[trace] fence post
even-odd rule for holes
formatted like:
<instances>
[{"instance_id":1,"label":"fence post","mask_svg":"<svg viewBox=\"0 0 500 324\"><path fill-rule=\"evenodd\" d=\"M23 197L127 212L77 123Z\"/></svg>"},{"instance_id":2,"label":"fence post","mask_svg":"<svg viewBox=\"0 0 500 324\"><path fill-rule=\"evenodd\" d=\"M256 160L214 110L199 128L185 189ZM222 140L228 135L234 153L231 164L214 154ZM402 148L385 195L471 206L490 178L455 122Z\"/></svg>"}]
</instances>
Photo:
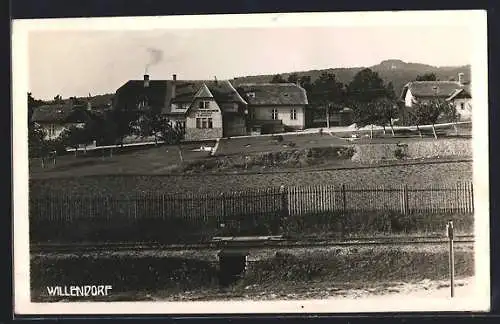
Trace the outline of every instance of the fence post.
<instances>
[{"instance_id":1,"label":"fence post","mask_svg":"<svg viewBox=\"0 0 500 324\"><path fill-rule=\"evenodd\" d=\"M281 200L281 215L279 225L281 233L282 234L283 232L287 232L287 228L288 222L289 213L288 190L286 190L285 186L281 184L280 188Z\"/></svg>"},{"instance_id":2,"label":"fence post","mask_svg":"<svg viewBox=\"0 0 500 324\"><path fill-rule=\"evenodd\" d=\"M450 294L453 299L454 295L454 278L455 274L454 253L454 234L453 221L449 220L446 226L447 238L448 236L449 242L449 262L450 284Z\"/></svg>"},{"instance_id":3,"label":"fence post","mask_svg":"<svg viewBox=\"0 0 500 324\"><path fill-rule=\"evenodd\" d=\"M473 182L470 182L470 198L471 208L471 212L473 213L475 209L474 206L474 195Z\"/></svg>"},{"instance_id":4,"label":"fence post","mask_svg":"<svg viewBox=\"0 0 500 324\"><path fill-rule=\"evenodd\" d=\"M345 239L344 238L345 232L345 223L347 215L347 209L346 190L346 185L342 184L341 188L342 200L342 215L340 219L339 226L339 235L341 240Z\"/></svg>"},{"instance_id":5,"label":"fence post","mask_svg":"<svg viewBox=\"0 0 500 324\"><path fill-rule=\"evenodd\" d=\"M406 184L401 186L401 211L403 215L408 215L409 204L408 203L408 188Z\"/></svg>"},{"instance_id":6,"label":"fence post","mask_svg":"<svg viewBox=\"0 0 500 324\"><path fill-rule=\"evenodd\" d=\"M220 194L221 204L221 213L219 222L218 226L225 227L225 213L226 215L225 208L225 196L223 192Z\"/></svg>"}]
</instances>

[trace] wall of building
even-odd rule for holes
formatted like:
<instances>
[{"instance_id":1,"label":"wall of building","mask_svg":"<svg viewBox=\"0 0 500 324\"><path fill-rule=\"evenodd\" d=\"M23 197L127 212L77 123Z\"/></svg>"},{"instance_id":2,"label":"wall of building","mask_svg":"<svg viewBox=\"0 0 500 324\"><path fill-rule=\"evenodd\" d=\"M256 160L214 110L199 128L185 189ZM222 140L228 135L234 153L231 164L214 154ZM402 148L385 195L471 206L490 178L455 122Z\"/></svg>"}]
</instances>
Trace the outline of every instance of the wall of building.
<instances>
[{"instance_id":1,"label":"wall of building","mask_svg":"<svg viewBox=\"0 0 500 324\"><path fill-rule=\"evenodd\" d=\"M48 140L52 140L56 139L61 135L64 130L71 127L71 126L82 127L86 124L82 123L64 124L62 124L42 123L38 124L45 130L46 134L45 139Z\"/></svg>"},{"instance_id":2,"label":"wall of building","mask_svg":"<svg viewBox=\"0 0 500 324\"><path fill-rule=\"evenodd\" d=\"M193 103L193 105L186 117L186 127L185 140L197 140L210 139L222 137L223 133L223 129L222 116L221 111L215 100L200 99L196 99ZM212 128L197 128L197 118L212 118ZM201 100L210 102L208 110L200 110L198 107Z\"/></svg>"},{"instance_id":3,"label":"wall of building","mask_svg":"<svg viewBox=\"0 0 500 324\"><path fill-rule=\"evenodd\" d=\"M247 127L245 119L243 115L237 114L225 114L223 117L223 137L236 136L247 135Z\"/></svg>"},{"instance_id":4,"label":"wall of building","mask_svg":"<svg viewBox=\"0 0 500 324\"><path fill-rule=\"evenodd\" d=\"M277 109L278 113L277 119L282 121L283 125L295 128L301 129L305 128L304 106L259 106L257 107L252 107L253 113L252 117L257 120L272 120L272 113L273 109ZM291 110L295 108L296 114L296 119L294 120L291 119Z\"/></svg>"},{"instance_id":5,"label":"wall of building","mask_svg":"<svg viewBox=\"0 0 500 324\"><path fill-rule=\"evenodd\" d=\"M413 103L413 94L412 96L411 91L409 88L406 93L405 100L405 106L407 107L411 107Z\"/></svg>"},{"instance_id":6,"label":"wall of building","mask_svg":"<svg viewBox=\"0 0 500 324\"><path fill-rule=\"evenodd\" d=\"M472 116L472 100L469 98L459 98L461 99L457 99L453 100L453 104L455 108L459 118L459 120L464 121L471 120ZM462 109L462 105L463 103L463 107Z\"/></svg>"}]
</instances>

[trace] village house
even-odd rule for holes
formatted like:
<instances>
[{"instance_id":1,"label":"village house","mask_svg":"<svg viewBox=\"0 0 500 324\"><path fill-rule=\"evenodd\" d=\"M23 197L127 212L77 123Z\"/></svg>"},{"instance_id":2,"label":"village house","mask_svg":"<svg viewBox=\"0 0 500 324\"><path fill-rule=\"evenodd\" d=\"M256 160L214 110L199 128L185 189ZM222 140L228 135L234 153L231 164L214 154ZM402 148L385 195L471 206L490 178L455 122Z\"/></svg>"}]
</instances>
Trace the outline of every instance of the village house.
<instances>
[{"instance_id":1,"label":"village house","mask_svg":"<svg viewBox=\"0 0 500 324\"><path fill-rule=\"evenodd\" d=\"M209 80L178 80L174 73L172 80L150 80L148 75L144 75L144 80L131 80L117 90L116 94L115 109L122 109L130 111L140 111L144 109L151 109L155 112L166 116L173 126L177 125L183 128L185 132L184 136L185 140L196 140L211 139L230 136L247 135L246 120L247 104L234 88L229 81Z\"/></svg>"},{"instance_id":2,"label":"village house","mask_svg":"<svg viewBox=\"0 0 500 324\"><path fill-rule=\"evenodd\" d=\"M277 133L290 130L301 130L305 128L306 124L305 112L308 102L306 91L298 85L293 83L246 83L237 85L238 91L248 104L249 123L248 127L252 134L271 133Z\"/></svg>"},{"instance_id":3,"label":"village house","mask_svg":"<svg viewBox=\"0 0 500 324\"><path fill-rule=\"evenodd\" d=\"M470 83L464 81L463 73L459 73L458 81L413 81L406 84L403 88L400 99L405 104L401 115L402 115L403 120L407 119L408 109L410 109L414 104L429 101L433 99L443 99L449 102L455 107L459 120L470 120L472 115L472 98L470 88Z\"/></svg>"},{"instance_id":4,"label":"village house","mask_svg":"<svg viewBox=\"0 0 500 324\"><path fill-rule=\"evenodd\" d=\"M149 75L145 75L143 80L130 80L118 89L115 96L114 109L136 112L151 110L156 113L164 115L170 121L173 126L177 125L184 129L184 139L190 141L239 136L251 134L272 133L282 132L286 130L299 130L305 128L305 109L308 104L306 90L294 83L281 84L275 83L253 84L241 84L236 87L228 80L181 80L174 74L171 80L150 80Z\"/></svg>"},{"instance_id":5,"label":"village house","mask_svg":"<svg viewBox=\"0 0 500 324\"><path fill-rule=\"evenodd\" d=\"M42 127L46 133L46 139L51 140L58 138L64 130L69 128L72 126L83 127L89 119L89 116L86 105L74 105L69 101L45 105L34 108L31 121Z\"/></svg>"}]
</instances>

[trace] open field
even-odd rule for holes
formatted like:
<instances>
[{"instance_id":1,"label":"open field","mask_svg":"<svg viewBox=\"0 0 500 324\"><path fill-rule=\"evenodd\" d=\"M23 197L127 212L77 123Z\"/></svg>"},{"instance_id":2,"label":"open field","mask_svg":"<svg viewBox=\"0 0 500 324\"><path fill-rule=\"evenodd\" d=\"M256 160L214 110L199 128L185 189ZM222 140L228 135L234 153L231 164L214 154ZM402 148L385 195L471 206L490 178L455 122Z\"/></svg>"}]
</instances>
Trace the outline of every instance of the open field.
<instances>
[{"instance_id":1,"label":"open field","mask_svg":"<svg viewBox=\"0 0 500 324\"><path fill-rule=\"evenodd\" d=\"M38 254L31 256L31 275L32 301L55 301L63 298L54 299L48 296L45 287L52 285L68 285L95 282L113 285L111 297L100 297L100 300L177 300L250 299L261 300L283 298L287 299L344 297L351 296L354 291L364 290L364 294L370 293L381 294L403 292L407 291L402 283L415 285L421 288L429 287L429 281L446 280L448 273L448 261L447 244L428 247L415 246L410 248L391 247L341 248L315 248L282 250L278 252L267 249L251 253L251 258L246 275L242 280L226 288L219 287L219 272L214 258L206 258L207 252L200 251L197 256L191 252L185 254L160 252L144 255L136 251L127 255L115 256L104 253L62 256ZM457 245L455 256L457 279L474 276L474 253L472 245L465 246ZM400 287L391 291L389 287ZM104 266L108 271L100 271ZM447 287L441 283L440 288Z\"/></svg>"},{"instance_id":2,"label":"open field","mask_svg":"<svg viewBox=\"0 0 500 324\"><path fill-rule=\"evenodd\" d=\"M208 191L223 192L244 190L254 188L263 188L283 185L288 186L337 185L343 184L355 186L374 186L399 187L403 182L411 187L421 187L425 188L433 185L472 181L472 162L446 162L444 163L404 165L385 166L345 169L301 171L297 170L271 173L207 174L161 175L133 175L99 176L77 176L69 174L65 177L39 179L35 177L30 180L30 190L31 194L43 193L49 191L61 192L84 195L90 194L95 195L103 194L119 196L124 196L147 192L164 192L171 193L182 192L203 193Z\"/></svg>"}]
</instances>

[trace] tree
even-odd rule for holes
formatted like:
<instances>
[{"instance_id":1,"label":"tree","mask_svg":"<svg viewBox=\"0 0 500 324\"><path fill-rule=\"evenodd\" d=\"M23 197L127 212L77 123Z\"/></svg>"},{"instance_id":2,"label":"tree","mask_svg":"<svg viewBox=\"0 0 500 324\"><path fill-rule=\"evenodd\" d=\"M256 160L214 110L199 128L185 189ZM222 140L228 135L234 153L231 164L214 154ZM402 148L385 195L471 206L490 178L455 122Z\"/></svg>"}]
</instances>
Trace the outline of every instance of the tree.
<instances>
[{"instance_id":1,"label":"tree","mask_svg":"<svg viewBox=\"0 0 500 324\"><path fill-rule=\"evenodd\" d=\"M355 121L358 126L372 125L370 136L373 137L373 125L379 125L383 127L385 133L385 126L389 124L393 133L392 120L397 114L397 109L394 102L395 96L393 85L390 81L386 86L378 74L370 69L366 68L357 73L347 88L348 100L353 107Z\"/></svg>"},{"instance_id":2,"label":"tree","mask_svg":"<svg viewBox=\"0 0 500 324\"><path fill-rule=\"evenodd\" d=\"M45 139L47 134L45 130L40 126L36 123L30 122L28 129L28 153L30 157L40 157L42 160L42 167L44 167L44 159L48 152L48 147L47 143Z\"/></svg>"},{"instance_id":3,"label":"tree","mask_svg":"<svg viewBox=\"0 0 500 324\"><path fill-rule=\"evenodd\" d=\"M351 102L362 102L366 103L377 99L387 97L388 95L388 88L384 87L384 82L379 76L377 72L375 72L368 68L366 68L357 73L347 87L347 94Z\"/></svg>"},{"instance_id":4,"label":"tree","mask_svg":"<svg viewBox=\"0 0 500 324\"><path fill-rule=\"evenodd\" d=\"M298 74L296 73L292 73L288 76L287 81L290 83L294 83L294 84L298 82L299 80Z\"/></svg>"},{"instance_id":5,"label":"tree","mask_svg":"<svg viewBox=\"0 0 500 324\"><path fill-rule=\"evenodd\" d=\"M75 157L77 154L77 152L80 145L84 145L86 150L86 145L90 144L94 139L93 135L90 128L86 125L83 127L71 126L63 131L60 136L64 144L75 149Z\"/></svg>"},{"instance_id":6,"label":"tree","mask_svg":"<svg viewBox=\"0 0 500 324\"><path fill-rule=\"evenodd\" d=\"M110 112L106 117L108 120L112 120L114 124L114 137L115 141L114 144L119 144L123 147L123 141L125 137L135 132L133 127L138 118L138 116L136 112L124 110L125 109L115 109Z\"/></svg>"},{"instance_id":7,"label":"tree","mask_svg":"<svg viewBox=\"0 0 500 324\"><path fill-rule=\"evenodd\" d=\"M383 126L384 135L386 130L385 129L386 125L390 126L393 137L394 135L393 121L398 115L398 108L397 104L394 99L388 98L380 98L375 101L373 109L375 110L374 124Z\"/></svg>"},{"instance_id":8,"label":"tree","mask_svg":"<svg viewBox=\"0 0 500 324\"><path fill-rule=\"evenodd\" d=\"M54 101L55 103L59 103L62 102L62 98L61 95L57 94L59 95L57 95L54 97Z\"/></svg>"},{"instance_id":9,"label":"tree","mask_svg":"<svg viewBox=\"0 0 500 324\"><path fill-rule=\"evenodd\" d=\"M161 137L166 142L175 137L172 136L173 128L170 121L164 116L151 110L150 110L140 116L137 120L133 122L133 127L136 134L142 137L147 137L154 136L155 143L156 145L158 141L158 137Z\"/></svg>"},{"instance_id":10,"label":"tree","mask_svg":"<svg viewBox=\"0 0 500 324\"><path fill-rule=\"evenodd\" d=\"M395 99L396 97L395 90L394 92L394 87L392 82L389 82L386 87L387 97L387 98L391 99Z\"/></svg>"},{"instance_id":11,"label":"tree","mask_svg":"<svg viewBox=\"0 0 500 324\"><path fill-rule=\"evenodd\" d=\"M274 75L270 82L273 83L287 83L287 81L283 78L281 74L278 74Z\"/></svg>"},{"instance_id":12,"label":"tree","mask_svg":"<svg viewBox=\"0 0 500 324\"><path fill-rule=\"evenodd\" d=\"M418 75L417 74L416 81L437 81L437 78L435 74L433 73L425 73L422 75Z\"/></svg>"},{"instance_id":13,"label":"tree","mask_svg":"<svg viewBox=\"0 0 500 324\"><path fill-rule=\"evenodd\" d=\"M299 83L301 87L305 89L308 94L309 94L312 89L312 86L311 77L306 75L299 78Z\"/></svg>"},{"instance_id":14,"label":"tree","mask_svg":"<svg viewBox=\"0 0 500 324\"><path fill-rule=\"evenodd\" d=\"M339 109L344 100L344 85L340 82L338 82L335 75L324 71L312 85L310 92L308 94L308 100L310 104L324 111L326 118L327 128L329 128L330 111L333 109Z\"/></svg>"},{"instance_id":15,"label":"tree","mask_svg":"<svg viewBox=\"0 0 500 324\"><path fill-rule=\"evenodd\" d=\"M28 122L31 122L31 119L34 109L44 104L44 103L42 100L36 99L33 97L31 92L28 92L27 94L28 108Z\"/></svg>"},{"instance_id":16,"label":"tree","mask_svg":"<svg viewBox=\"0 0 500 324\"><path fill-rule=\"evenodd\" d=\"M377 105L376 101L365 102L363 101L358 101L353 104L354 119L356 123L358 128L366 126L371 124L370 134L370 138L373 138L373 125L379 123L382 119L379 114L379 109L377 109Z\"/></svg>"},{"instance_id":17,"label":"tree","mask_svg":"<svg viewBox=\"0 0 500 324\"><path fill-rule=\"evenodd\" d=\"M456 121L456 111L454 107L450 103L445 100L439 99L435 99L429 101L417 103L414 105L410 111L410 117L413 123L416 124L420 137L422 136L419 126L425 124L431 124L434 137L437 139L437 134L435 130L435 125L439 118L444 118Z\"/></svg>"}]
</instances>

